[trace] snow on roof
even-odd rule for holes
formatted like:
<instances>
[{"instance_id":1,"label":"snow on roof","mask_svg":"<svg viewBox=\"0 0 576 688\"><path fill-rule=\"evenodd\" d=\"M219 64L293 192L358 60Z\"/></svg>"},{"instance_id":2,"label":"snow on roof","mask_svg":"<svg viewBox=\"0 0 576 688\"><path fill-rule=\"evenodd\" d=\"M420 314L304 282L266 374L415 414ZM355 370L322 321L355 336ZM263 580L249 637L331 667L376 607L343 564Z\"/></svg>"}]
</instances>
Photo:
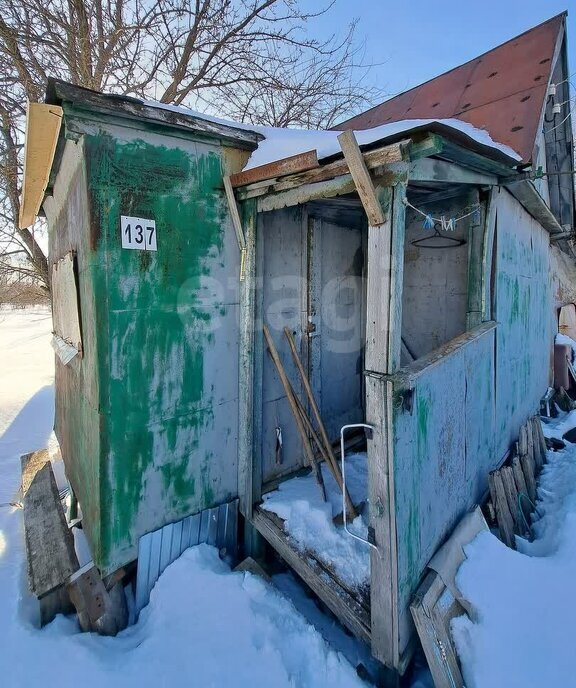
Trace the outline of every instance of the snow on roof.
<instances>
[{"instance_id":1,"label":"snow on roof","mask_svg":"<svg viewBox=\"0 0 576 688\"><path fill-rule=\"evenodd\" d=\"M280 128L238 123L215 117L183 107L148 101L144 105L170 110L216 123L261 134L264 138L253 153L244 168L246 170L316 149L318 159L321 160L341 153L341 148L337 138L341 131L327 130L310 130L291 128ZM367 145L432 125L439 125L447 129L463 134L477 144L490 148L516 161L521 161L521 156L508 146L494 141L486 130L478 129L469 123L453 118L448 119L411 119L392 122L369 129L355 131L356 138L360 146Z\"/></svg>"}]
</instances>

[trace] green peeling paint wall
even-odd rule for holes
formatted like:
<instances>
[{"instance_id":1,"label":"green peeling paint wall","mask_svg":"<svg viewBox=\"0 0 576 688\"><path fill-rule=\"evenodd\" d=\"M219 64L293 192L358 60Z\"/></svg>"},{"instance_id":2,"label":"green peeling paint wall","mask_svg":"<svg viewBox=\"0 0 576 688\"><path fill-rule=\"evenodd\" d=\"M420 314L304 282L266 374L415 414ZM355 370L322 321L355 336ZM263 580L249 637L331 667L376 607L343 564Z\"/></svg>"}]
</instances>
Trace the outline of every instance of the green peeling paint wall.
<instances>
[{"instance_id":1,"label":"green peeling paint wall","mask_svg":"<svg viewBox=\"0 0 576 688\"><path fill-rule=\"evenodd\" d=\"M223 156L221 145L145 130L93 123L75 146L81 148L78 183L85 196L75 210L83 226L63 243L63 221L51 227L52 258L71 248L78 252L80 301L84 339L92 342L83 359L59 370L66 383L57 385L57 426L69 476L85 514L85 526L97 565L105 574L136 558L138 538L147 532L237 496L238 352L238 249L222 187ZM156 220L157 252L121 249L120 215ZM71 194L64 204L66 215L73 199ZM94 378L89 395L86 374Z\"/></svg>"}]
</instances>

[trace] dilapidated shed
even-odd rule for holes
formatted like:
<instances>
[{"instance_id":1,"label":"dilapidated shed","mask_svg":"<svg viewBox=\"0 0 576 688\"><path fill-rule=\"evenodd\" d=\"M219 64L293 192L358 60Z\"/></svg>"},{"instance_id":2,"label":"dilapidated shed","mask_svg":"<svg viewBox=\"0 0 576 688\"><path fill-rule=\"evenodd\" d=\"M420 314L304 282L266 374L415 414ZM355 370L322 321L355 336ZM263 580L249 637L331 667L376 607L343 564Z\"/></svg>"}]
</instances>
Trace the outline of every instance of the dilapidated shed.
<instances>
[{"instance_id":1,"label":"dilapidated shed","mask_svg":"<svg viewBox=\"0 0 576 688\"><path fill-rule=\"evenodd\" d=\"M236 503L245 524L245 549L254 551L261 536L282 556L351 631L370 644L375 658L403 672L413 650L414 632L408 606L430 559L464 512L484 498L488 472L501 464L522 423L536 412L549 383L556 307L568 280L557 266L570 264L574 209L573 187L556 189L552 165L564 165L569 130L552 117L551 85L568 93L563 17L544 59L527 38L515 39L537 63L545 88L517 98L519 119L531 98L540 122L522 149L485 132L446 112L443 119L404 119L357 132L285 132L227 124L186 110L93 92L51 81L45 105L30 107L22 223L27 225L42 206L48 220L53 271L55 344L58 350L56 427L68 476L78 500L95 563L105 575L138 559L138 586L141 605L162 568L190 544L204 540L234 550L238 530ZM345 426L339 459L344 475L348 451L365 450L366 493L353 500L358 511L364 501L365 531L340 531L341 538L355 537L367 561L367 580L355 586L312 548L303 548L280 516L267 508L268 496L310 467L306 437L297 426L311 409L313 396L334 455ZM39 128L53 121L51 145L37 146ZM294 413L294 396L305 399L304 409ZM559 117L571 118L565 103ZM281 366L267 352L278 353Z\"/></svg>"}]
</instances>

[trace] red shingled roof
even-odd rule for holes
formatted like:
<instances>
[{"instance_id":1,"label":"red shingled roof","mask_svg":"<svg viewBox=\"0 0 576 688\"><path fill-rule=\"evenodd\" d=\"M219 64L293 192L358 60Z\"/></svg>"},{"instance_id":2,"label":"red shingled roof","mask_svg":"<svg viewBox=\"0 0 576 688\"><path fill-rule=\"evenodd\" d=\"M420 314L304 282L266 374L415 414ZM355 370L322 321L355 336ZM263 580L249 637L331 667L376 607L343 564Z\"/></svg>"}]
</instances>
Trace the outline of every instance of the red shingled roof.
<instances>
[{"instance_id":1,"label":"red shingled roof","mask_svg":"<svg viewBox=\"0 0 576 688\"><path fill-rule=\"evenodd\" d=\"M562 13L484 54L423 84L394 97L377 106L334 127L336 129L367 129L396 120L428 118L458 118L488 131L494 141L508 145L520 154L526 163L531 160L538 127L545 100L558 35L565 20L566 13Z\"/></svg>"}]
</instances>

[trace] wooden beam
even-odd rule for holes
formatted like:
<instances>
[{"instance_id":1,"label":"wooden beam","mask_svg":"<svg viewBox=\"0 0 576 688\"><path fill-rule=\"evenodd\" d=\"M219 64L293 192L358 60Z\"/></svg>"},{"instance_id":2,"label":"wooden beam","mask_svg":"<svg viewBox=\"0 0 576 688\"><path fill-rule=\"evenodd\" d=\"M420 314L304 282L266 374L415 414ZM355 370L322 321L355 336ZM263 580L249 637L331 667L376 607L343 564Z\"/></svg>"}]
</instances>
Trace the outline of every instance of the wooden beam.
<instances>
[{"instance_id":1,"label":"wooden beam","mask_svg":"<svg viewBox=\"0 0 576 688\"><path fill-rule=\"evenodd\" d=\"M337 136L351 174L355 184L356 189L366 212L370 226L375 227L381 226L386 222L386 218L380 203L367 167L357 142L353 130L348 130Z\"/></svg>"},{"instance_id":2,"label":"wooden beam","mask_svg":"<svg viewBox=\"0 0 576 688\"><path fill-rule=\"evenodd\" d=\"M391 667L398 667L400 662L399 650L398 584L394 476L394 468L392 446L392 383L379 375L366 375L366 422L374 428L371 438L367 440L370 531L374 533L375 548L370 548L371 652L378 660Z\"/></svg>"},{"instance_id":3,"label":"wooden beam","mask_svg":"<svg viewBox=\"0 0 576 688\"><path fill-rule=\"evenodd\" d=\"M469 330L479 325L482 321L483 279L482 281L483 256L486 210L485 205L480 203L480 195L478 189L473 189L470 195L470 205L480 204L480 213L469 218L468 243L468 264L467 287L467 305L466 328Z\"/></svg>"},{"instance_id":4,"label":"wooden beam","mask_svg":"<svg viewBox=\"0 0 576 688\"><path fill-rule=\"evenodd\" d=\"M496 219L497 197L497 190L493 188L489 191L485 212L484 231L484 237L482 259L482 303L481 307L482 313L482 321L489 321L492 317L492 279L494 242Z\"/></svg>"},{"instance_id":5,"label":"wooden beam","mask_svg":"<svg viewBox=\"0 0 576 688\"><path fill-rule=\"evenodd\" d=\"M405 223L405 183L392 187L383 187L378 190L379 199L385 210L387 221L382 227L368 227L368 271L365 367L367 371L366 380L366 419L375 430L367 444L368 457L370 514L370 528L373 532L376 549L371 548L371 622L372 652L375 657L389 666L399 669L401 664L399 627L397 555L393 453L392 440L393 435L392 420L393 386L384 376L396 371L400 367L404 243Z\"/></svg>"},{"instance_id":6,"label":"wooden beam","mask_svg":"<svg viewBox=\"0 0 576 688\"><path fill-rule=\"evenodd\" d=\"M261 534L289 565L354 635L366 643L370 644L370 623L369 612L333 579L329 579L325 570L310 557L303 556L291 546L287 535L258 507L254 512L253 519L253 524Z\"/></svg>"},{"instance_id":7,"label":"wooden beam","mask_svg":"<svg viewBox=\"0 0 576 688\"><path fill-rule=\"evenodd\" d=\"M353 192L355 191L355 185L351 175L348 174L329 180L298 187L290 190L268 195L265 195L258 199L258 212L265 212L301 204L314 200L328 198Z\"/></svg>"},{"instance_id":8,"label":"wooden beam","mask_svg":"<svg viewBox=\"0 0 576 688\"><path fill-rule=\"evenodd\" d=\"M262 165L231 175L230 180L233 187L244 186L256 182L269 179L274 179L288 175L307 171L319 166L316 149Z\"/></svg>"},{"instance_id":9,"label":"wooden beam","mask_svg":"<svg viewBox=\"0 0 576 688\"><path fill-rule=\"evenodd\" d=\"M240 509L245 518L250 518L254 501L253 482L254 464L256 453L254 445L254 362L255 282L255 262L257 222L255 201L246 201L243 206L246 245L245 278L240 285L239 371L239 421L238 444L238 472Z\"/></svg>"},{"instance_id":10,"label":"wooden beam","mask_svg":"<svg viewBox=\"0 0 576 688\"><path fill-rule=\"evenodd\" d=\"M499 181L496 175L470 169L455 163L434 158L422 158L410 164L410 180L414 182L433 182L445 184L463 184L481 186L494 186L498 185Z\"/></svg>"},{"instance_id":11,"label":"wooden beam","mask_svg":"<svg viewBox=\"0 0 576 688\"><path fill-rule=\"evenodd\" d=\"M22 196L19 218L19 228L26 228L33 224L39 212L48 183L60 131L63 110L59 106L36 103L29 103L27 109Z\"/></svg>"},{"instance_id":12,"label":"wooden beam","mask_svg":"<svg viewBox=\"0 0 576 688\"><path fill-rule=\"evenodd\" d=\"M238 198L242 200L247 198L285 191L309 184L325 181L349 174L348 162L344 159L340 159L330 163L326 164L302 173L292 175L280 180L270 179L252 184L238 190ZM364 153L364 158L367 168L371 170L394 163L400 162L404 159L409 140L405 140Z\"/></svg>"},{"instance_id":13,"label":"wooden beam","mask_svg":"<svg viewBox=\"0 0 576 688\"><path fill-rule=\"evenodd\" d=\"M224 175L223 180L224 187L232 221L235 231L240 251L244 250L246 246L246 242L238 208L232 185L230 175Z\"/></svg>"},{"instance_id":14,"label":"wooden beam","mask_svg":"<svg viewBox=\"0 0 576 688\"><path fill-rule=\"evenodd\" d=\"M365 369L370 372L390 374L396 371L400 366L401 347L402 293L404 254L406 183L399 182L393 187L381 186L378 190L380 201L392 215L383 228L368 228L368 265Z\"/></svg>"},{"instance_id":15,"label":"wooden beam","mask_svg":"<svg viewBox=\"0 0 576 688\"><path fill-rule=\"evenodd\" d=\"M533 217L552 235L563 233L564 230L530 179L516 182L510 182L503 180L505 187L516 199L532 217Z\"/></svg>"}]
</instances>

